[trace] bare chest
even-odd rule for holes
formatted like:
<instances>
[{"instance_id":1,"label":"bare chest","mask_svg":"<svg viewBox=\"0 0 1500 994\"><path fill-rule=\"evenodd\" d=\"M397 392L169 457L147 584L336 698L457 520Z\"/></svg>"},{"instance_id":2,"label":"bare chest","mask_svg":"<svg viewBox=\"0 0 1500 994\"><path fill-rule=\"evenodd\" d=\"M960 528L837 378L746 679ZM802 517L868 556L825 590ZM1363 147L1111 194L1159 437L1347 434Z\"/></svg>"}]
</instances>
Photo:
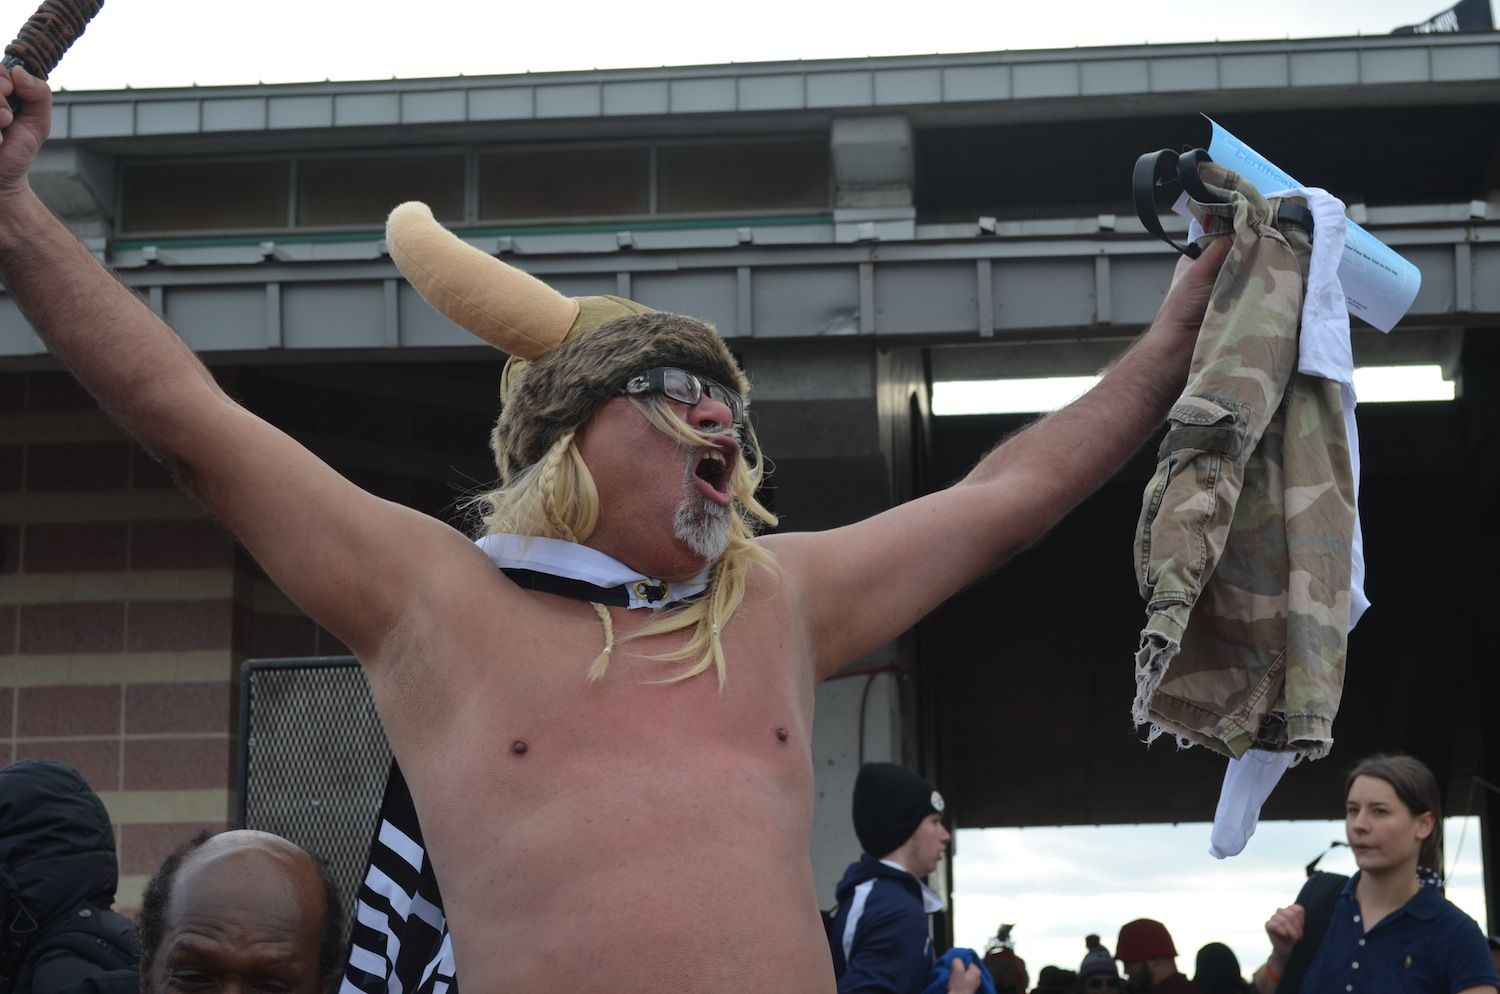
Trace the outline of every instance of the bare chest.
<instances>
[{"instance_id":1,"label":"bare chest","mask_svg":"<svg viewBox=\"0 0 1500 994\"><path fill-rule=\"evenodd\" d=\"M656 659L683 644L681 633L631 640L637 619L617 616L617 645L604 678L589 681L587 671L604 644L603 625L588 605L536 599L525 612L487 615L472 604L373 672L377 703L411 787L452 922L461 973L505 978L501 989L527 989L548 976L548 963L579 955L567 936L588 933L594 973L615 977L621 990L661 990L660 977L697 976L716 967L716 936L752 935L755 947L781 950L775 960L789 974L744 989L794 989L793 978L823 989L827 954L810 913L816 904L807 853L812 821L813 671L794 615L771 598L751 596L723 632L728 677L721 687L714 671L672 682L693 660ZM651 910L622 916L625 907Z\"/></svg>"},{"instance_id":2,"label":"bare chest","mask_svg":"<svg viewBox=\"0 0 1500 994\"><path fill-rule=\"evenodd\" d=\"M589 605L552 598L528 598L530 612L485 614L470 609L437 626L374 674L376 699L398 757L410 774L424 767L445 781L465 776L491 793L541 800L560 783L580 785L604 778L617 783L646 769L663 778L757 777L794 792L809 791L813 687L811 667L794 618L770 597L748 597L722 634L727 674L722 687L713 668L689 679L677 679L697 658L667 658L686 641L683 632L632 639L647 617L641 612L615 612L615 646L603 678L590 680L587 672L605 644L604 625Z\"/></svg>"}]
</instances>

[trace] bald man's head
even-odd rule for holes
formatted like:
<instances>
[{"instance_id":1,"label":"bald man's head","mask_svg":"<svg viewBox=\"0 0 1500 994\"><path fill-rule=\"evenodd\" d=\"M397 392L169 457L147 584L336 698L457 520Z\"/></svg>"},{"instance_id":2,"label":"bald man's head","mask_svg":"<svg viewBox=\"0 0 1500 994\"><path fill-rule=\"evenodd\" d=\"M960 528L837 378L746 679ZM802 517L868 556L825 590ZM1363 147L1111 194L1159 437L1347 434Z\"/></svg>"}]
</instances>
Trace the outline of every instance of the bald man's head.
<instances>
[{"instance_id":1,"label":"bald man's head","mask_svg":"<svg viewBox=\"0 0 1500 994\"><path fill-rule=\"evenodd\" d=\"M327 870L303 849L278 836L256 831L233 831L214 836L203 833L171 854L147 886L140 914L142 994L166 994L181 989L220 989L232 983L242 988L274 985L293 994L323 994L331 989L338 973L343 930L342 908Z\"/></svg>"}]
</instances>

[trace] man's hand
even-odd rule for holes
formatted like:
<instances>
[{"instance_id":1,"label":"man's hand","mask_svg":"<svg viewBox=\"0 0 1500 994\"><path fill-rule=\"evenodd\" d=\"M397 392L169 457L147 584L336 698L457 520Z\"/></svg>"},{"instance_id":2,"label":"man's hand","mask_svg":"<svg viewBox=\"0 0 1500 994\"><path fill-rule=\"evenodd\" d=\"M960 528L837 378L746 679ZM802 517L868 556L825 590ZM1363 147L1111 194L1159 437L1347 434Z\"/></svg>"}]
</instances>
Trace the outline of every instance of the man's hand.
<instances>
[{"instance_id":1,"label":"man's hand","mask_svg":"<svg viewBox=\"0 0 1500 994\"><path fill-rule=\"evenodd\" d=\"M1152 326L1185 335L1189 341L1193 341L1201 324L1221 267L1231 247L1232 237L1227 235L1214 239L1195 261L1183 255L1178 260L1170 287Z\"/></svg>"},{"instance_id":2,"label":"man's hand","mask_svg":"<svg viewBox=\"0 0 1500 994\"><path fill-rule=\"evenodd\" d=\"M34 158L50 132L51 116L51 91L46 82L32 75L20 66L9 68L0 65L0 203L7 202L17 194L26 192L28 188L27 173ZM9 107L9 98L13 95L22 103L18 114Z\"/></svg>"},{"instance_id":3,"label":"man's hand","mask_svg":"<svg viewBox=\"0 0 1500 994\"><path fill-rule=\"evenodd\" d=\"M977 963L966 967L962 958L954 956L950 964L950 973L947 990L949 994L972 994L979 989L981 981L981 971Z\"/></svg>"},{"instance_id":4,"label":"man's hand","mask_svg":"<svg viewBox=\"0 0 1500 994\"><path fill-rule=\"evenodd\" d=\"M1284 965L1294 946L1303 939L1305 924L1305 911L1302 906L1294 904L1289 907L1278 909L1265 924L1265 929L1272 945L1272 967L1278 969Z\"/></svg>"}]
</instances>

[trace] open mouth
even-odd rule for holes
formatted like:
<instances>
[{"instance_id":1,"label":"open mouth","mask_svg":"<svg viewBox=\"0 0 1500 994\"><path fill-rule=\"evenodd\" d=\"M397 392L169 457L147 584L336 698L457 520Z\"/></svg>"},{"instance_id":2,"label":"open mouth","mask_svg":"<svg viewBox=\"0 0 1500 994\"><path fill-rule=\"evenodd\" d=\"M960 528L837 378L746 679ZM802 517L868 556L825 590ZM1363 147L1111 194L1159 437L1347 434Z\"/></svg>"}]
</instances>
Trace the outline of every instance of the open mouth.
<instances>
[{"instance_id":1,"label":"open mouth","mask_svg":"<svg viewBox=\"0 0 1500 994\"><path fill-rule=\"evenodd\" d=\"M727 505L731 499L729 491L731 475L737 455L737 448L731 440L720 443L716 448L699 449L693 469L693 474L709 497L721 505Z\"/></svg>"}]
</instances>

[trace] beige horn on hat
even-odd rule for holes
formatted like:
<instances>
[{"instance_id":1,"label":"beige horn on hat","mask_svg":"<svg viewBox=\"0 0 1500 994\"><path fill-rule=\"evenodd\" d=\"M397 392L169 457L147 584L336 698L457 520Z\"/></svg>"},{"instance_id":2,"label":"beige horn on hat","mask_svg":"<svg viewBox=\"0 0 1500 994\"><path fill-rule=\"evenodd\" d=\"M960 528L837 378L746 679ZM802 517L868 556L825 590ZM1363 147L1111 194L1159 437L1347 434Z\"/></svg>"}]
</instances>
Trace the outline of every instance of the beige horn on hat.
<instances>
[{"instance_id":1,"label":"beige horn on hat","mask_svg":"<svg viewBox=\"0 0 1500 994\"><path fill-rule=\"evenodd\" d=\"M510 354L532 361L549 353L565 339L579 312L579 302L555 291L541 281L464 242L436 221L428 205L414 201L396 206L387 219L386 238L389 253L403 275L431 306L482 340Z\"/></svg>"}]
</instances>

